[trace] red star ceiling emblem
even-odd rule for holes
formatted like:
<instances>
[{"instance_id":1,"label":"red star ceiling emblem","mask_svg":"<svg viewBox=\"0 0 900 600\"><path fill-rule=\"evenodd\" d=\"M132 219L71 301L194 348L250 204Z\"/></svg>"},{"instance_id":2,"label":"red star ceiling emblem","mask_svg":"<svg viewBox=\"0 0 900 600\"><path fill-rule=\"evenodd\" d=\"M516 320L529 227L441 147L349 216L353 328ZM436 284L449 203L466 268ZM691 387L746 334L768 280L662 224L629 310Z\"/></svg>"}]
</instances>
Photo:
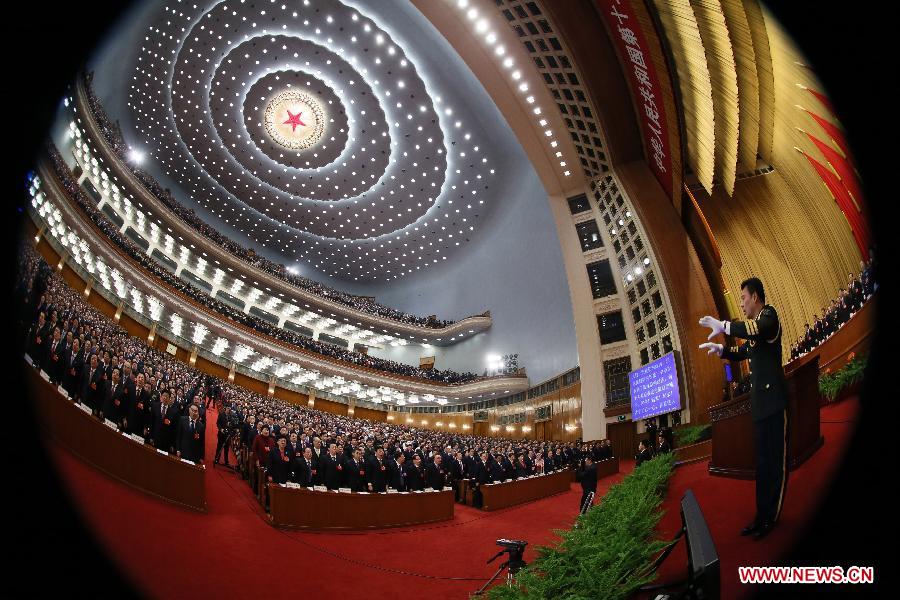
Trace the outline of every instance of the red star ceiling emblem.
<instances>
[{"instance_id":1,"label":"red star ceiling emblem","mask_svg":"<svg viewBox=\"0 0 900 600\"><path fill-rule=\"evenodd\" d=\"M300 120L302 115L302 111L295 115L291 113L291 111L287 109L288 119L282 124L290 124L292 127L292 133L294 133L297 126L307 126Z\"/></svg>"}]
</instances>

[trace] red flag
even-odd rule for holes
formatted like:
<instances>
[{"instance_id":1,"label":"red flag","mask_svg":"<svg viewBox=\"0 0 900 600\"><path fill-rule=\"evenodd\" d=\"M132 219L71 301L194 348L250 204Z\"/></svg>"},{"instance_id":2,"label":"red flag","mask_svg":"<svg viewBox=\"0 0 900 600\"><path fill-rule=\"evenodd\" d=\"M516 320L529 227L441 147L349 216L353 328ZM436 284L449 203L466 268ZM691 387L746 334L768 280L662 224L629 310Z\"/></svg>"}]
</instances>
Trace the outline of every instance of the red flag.
<instances>
[{"instance_id":1,"label":"red flag","mask_svg":"<svg viewBox=\"0 0 900 600\"><path fill-rule=\"evenodd\" d=\"M820 126L835 143L838 146L845 157L850 157L849 147L840 128L823 118L808 110L804 109Z\"/></svg>"},{"instance_id":2,"label":"red flag","mask_svg":"<svg viewBox=\"0 0 900 600\"><path fill-rule=\"evenodd\" d=\"M826 185L842 211L849 225L861 255L867 260L868 234L865 230L858 213L855 209L849 194L833 172L813 158L804 152L805 156L817 172Z\"/></svg>"},{"instance_id":3,"label":"red flag","mask_svg":"<svg viewBox=\"0 0 900 600\"><path fill-rule=\"evenodd\" d=\"M827 144L818 139L806 131L807 136L819 149L838 175L843 185L855 200L857 208L860 212L863 212L863 199L861 189L856 178L856 174L849 162L849 161Z\"/></svg>"},{"instance_id":4,"label":"red flag","mask_svg":"<svg viewBox=\"0 0 900 600\"><path fill-rule=\"evenodd\" d=\"M811 88L806 88L831 114L836 116L836 112L828 97L821 93Z\"/></svg>"}]
</instances>

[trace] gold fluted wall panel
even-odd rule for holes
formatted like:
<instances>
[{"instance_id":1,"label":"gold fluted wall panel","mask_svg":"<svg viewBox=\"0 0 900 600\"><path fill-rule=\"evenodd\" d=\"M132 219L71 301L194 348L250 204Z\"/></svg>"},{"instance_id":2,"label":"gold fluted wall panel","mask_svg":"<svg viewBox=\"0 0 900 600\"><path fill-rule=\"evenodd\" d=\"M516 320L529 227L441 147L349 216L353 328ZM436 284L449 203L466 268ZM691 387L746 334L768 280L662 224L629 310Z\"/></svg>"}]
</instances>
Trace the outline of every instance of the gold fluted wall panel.
<instances>
[{"instance_id":1,"label":"gold fluted wall panel","mask_svg":"<svg viewBox=\"0 0 900 600\"><path fill-rule=\"evenodd\" d=\"M760 5L757 0L742 0L749 29L753 44L758 82L759 98L759 133L758 154L767 162L772 162L773 142L775 123L775 87L771 53L765 19Z\"/></svg>"},{"instance_id":2,"label":"gold fluted wall panel","mask_svg":"<svg viewBox=\"0 0 900 600\"><path fill-rule=\"evenodd\" d=\"M674 59L680 90L684 124L686 162L706 191L711 193L715 172L715 122L710 74L701 36L693 10L688 0L652 0L658 15Z\"/></svg>"},{"instance_id":3,"label":"gold fluted wall panel","mask_svg":"<svg viewBox=\"0 0 900 600\"><path fill-rule=\"evenodd\" d=\"M781 318L785 352L802 333L804 324L832 300L846 283L848 272L858 273L860 256L848 224L828 190L808 161L796 148L802 149L818 160L825 160L799 128L818 134L818 124L796 105L810 107L809 96L797 83L822 90L811 69L800 65L806 61L787 34L769 14L765 14L768 46L771 50L775 97L772 159L775 172L738 181L733 199L718 185L711 197L699 192L695 195L718 242L722 258L722 275L729 293L737 299L741 280L753 275L760 277L766 286L767 300L776 307Z\"/></svg>"},{"instance_id":4,"label":"gold fluted wall panel","mask_svg":"<svg viewBox=\"0 0 900 600\"><path fill-rule=\"evenodd\" d=\"M738 91L739 115L739 133L738 156L740 170L745 171L755 169L759 144L759 122L760 114L759 82L756 63L756 57L751 33L742 0L721 0L721 7L725 17L734 54Z\"/></svg>"},{"instance_id":5,"label":"gold fluted wall panel","mask_svg":"<svg viewBox=\"0 0 900 600\"><path fill-rule=\"evenodd\" d=\"M733 194L736 175L739 129L738 87L734 55L724 13L718 0L690 0L702 41L712 88L715 131L715 176L722 184L729 195Z\"/></svg>"}]
</instances>

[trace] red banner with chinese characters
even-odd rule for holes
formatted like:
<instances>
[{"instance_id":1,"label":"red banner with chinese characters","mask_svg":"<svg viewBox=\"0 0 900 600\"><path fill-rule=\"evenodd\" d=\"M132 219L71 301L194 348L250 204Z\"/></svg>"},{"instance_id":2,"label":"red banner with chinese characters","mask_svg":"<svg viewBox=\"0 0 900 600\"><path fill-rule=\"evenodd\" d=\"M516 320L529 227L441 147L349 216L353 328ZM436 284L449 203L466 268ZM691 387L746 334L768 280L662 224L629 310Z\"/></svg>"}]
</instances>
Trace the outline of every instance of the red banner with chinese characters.
<instances>
[{"instance_id":1,"label":"red banner with chinese characters","mask_svg":"<svg viewBox=\"0 0 900 600\"><path fill-rule=\"evenodd\" d=\"M633 97L636 103L644 137L644 144L649 166L669 197L673 196L672 183L671 151L668 141L667 119L661 93L660 81L649 52L649 44L629 0L595 0L616 48L628 80Z\"/></svg>"}]
</instances>

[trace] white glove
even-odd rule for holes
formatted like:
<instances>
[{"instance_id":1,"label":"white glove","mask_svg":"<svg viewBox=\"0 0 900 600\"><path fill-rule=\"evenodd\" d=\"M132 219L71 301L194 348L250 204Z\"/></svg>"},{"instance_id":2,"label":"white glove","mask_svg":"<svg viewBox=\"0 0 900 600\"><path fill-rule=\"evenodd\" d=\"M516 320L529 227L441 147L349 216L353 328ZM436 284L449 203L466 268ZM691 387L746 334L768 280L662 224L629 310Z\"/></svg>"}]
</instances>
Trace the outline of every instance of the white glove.
<instances>
[{"instance_id":1,"label":"white glove","mask_svg":"<svg viewBox=\"0 0 900 600\"><path fill-rule=\"evenodd\" d=\"M717 335L725 332L725 326L724 322L714 318L711 316L704 316L699 320L699 324L704 327L709 327L712 331L707 340L712 340Z\"/></svg>"},{"instance_id":2,"label":"white glove","mask_svg":"<svg viewBox=\"0 0 900 600\"><path fill-rule=\"evenodd\" d=\"M725 347L721 344L711 342L707 342L699 345L699 349L708 349L708 355L715 354L720 357L721 357Z\"/></svg>"}]
</instances>

